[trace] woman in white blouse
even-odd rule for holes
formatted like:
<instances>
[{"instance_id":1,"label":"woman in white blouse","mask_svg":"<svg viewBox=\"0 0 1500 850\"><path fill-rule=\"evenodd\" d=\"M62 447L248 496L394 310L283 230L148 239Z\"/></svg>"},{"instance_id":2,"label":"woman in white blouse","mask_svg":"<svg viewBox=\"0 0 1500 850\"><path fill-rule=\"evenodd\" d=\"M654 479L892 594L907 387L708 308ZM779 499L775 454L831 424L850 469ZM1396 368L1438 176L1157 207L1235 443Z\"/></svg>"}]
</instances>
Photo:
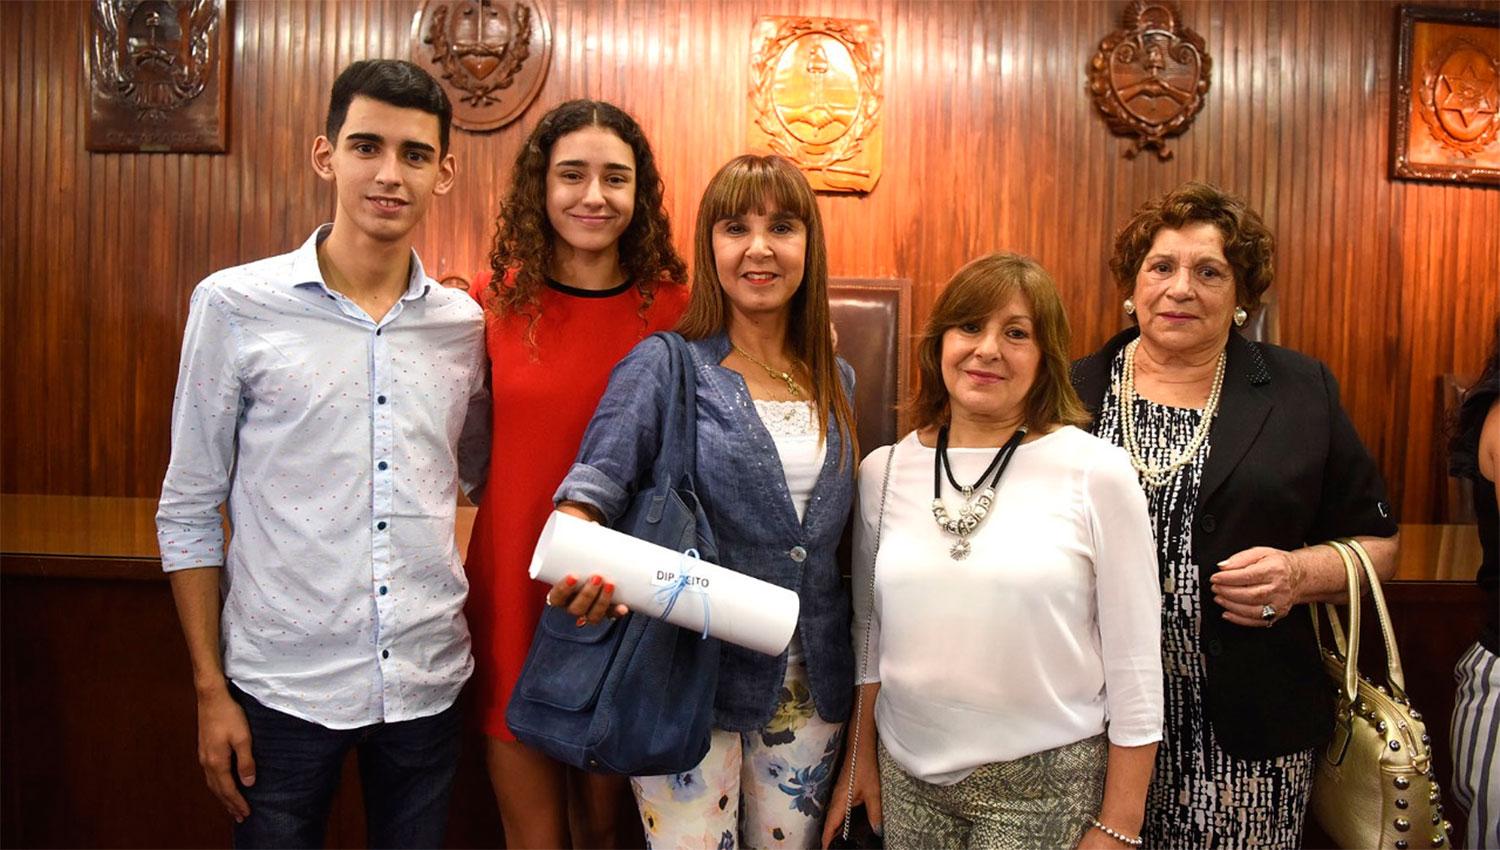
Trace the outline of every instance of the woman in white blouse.
<instances>
[{"instance_id":1,"label":"woman in white blouse","mask_svg":"<svg viewBox=\"0 0 1500 850\"><path fill-rule=\"evenodd\" d=\"M918 429L895 445L874 450L861 467L856 527L854 649L860 666L856 727L830 807L824 844L839 830L846 804L864 804L873 827L884 825L886 847L1138 847L1144 804L1163 718L1158 573L1146 501L1124 451L1079 429L1088 418L1068 379L1068 323L1052 279L1036 262L1011 254L993 254L961 268L939 297L919 345L920 389L911 407Z\"/></svg>"}]
</instances>

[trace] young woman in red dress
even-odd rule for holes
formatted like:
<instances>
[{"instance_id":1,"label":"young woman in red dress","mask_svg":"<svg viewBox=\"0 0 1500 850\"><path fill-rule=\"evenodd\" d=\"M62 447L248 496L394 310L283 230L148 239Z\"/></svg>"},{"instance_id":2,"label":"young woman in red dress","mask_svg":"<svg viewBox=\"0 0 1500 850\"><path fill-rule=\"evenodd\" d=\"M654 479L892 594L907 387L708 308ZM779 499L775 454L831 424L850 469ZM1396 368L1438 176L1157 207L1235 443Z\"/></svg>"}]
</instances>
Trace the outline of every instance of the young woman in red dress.
<instances>
[{"instance_id":1,"label":"young woman in red dress","mask_svg":"<svg viewBox=\"0 0 1500 850\"><path fill-rule=\"evenodd\" d=\"M686 270L672 245L657 163L641 128L627 113L608 103L576 99L554 108L542 119L518 154L509 191L499 213L490 263L493 271L477 277L470 290L485 308L494 406L494 428L488 481L480 504L467 559L470 592L467 614L472 633L478 718L487 739L487 764L509 848L613 847L624 778L574 772L517 742L504 722L506 709L549 588L526 574L532 550L552 507L553 493L567 472L614 365L643 337L675 326L687 303Z\"/></svg>"}]
</instances>

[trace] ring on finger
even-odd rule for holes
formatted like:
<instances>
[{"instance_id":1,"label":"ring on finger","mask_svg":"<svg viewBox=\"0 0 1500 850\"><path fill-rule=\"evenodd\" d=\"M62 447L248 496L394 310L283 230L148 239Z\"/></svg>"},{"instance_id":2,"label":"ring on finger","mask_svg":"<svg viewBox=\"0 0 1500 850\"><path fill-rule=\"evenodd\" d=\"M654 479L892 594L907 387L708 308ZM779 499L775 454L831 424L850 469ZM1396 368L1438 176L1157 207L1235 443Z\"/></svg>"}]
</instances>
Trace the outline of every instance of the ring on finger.
<instances>
[{"instance_id":1,"label":"ring on finger","mask_svg":"<svg viewBox=\"0 0 1500 850\"><path fill-rule=\"evenodd\" d=\"M1264 604L1261 608L1260 617L1268 626L1274 623L1278 615L1277 609L1272 604Z\"/></svg>"}]
</instances>

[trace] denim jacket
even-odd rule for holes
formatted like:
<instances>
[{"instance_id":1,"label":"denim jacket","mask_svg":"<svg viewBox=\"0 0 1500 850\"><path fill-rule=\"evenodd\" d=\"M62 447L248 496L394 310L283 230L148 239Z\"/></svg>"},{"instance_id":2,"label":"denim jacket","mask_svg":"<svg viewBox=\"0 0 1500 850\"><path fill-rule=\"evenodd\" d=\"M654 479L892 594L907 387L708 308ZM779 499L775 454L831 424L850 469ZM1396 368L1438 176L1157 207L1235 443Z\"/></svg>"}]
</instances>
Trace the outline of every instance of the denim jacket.
<instances>
[{"instance_id":1,"label":"denim jacket","mask_svg":"<svg viewBox=\"0 0 1500 850\"><path fill-rule=\"evenodd\" d=\"M722 565L799 593L799 628L814 704L823 720L844 721L850 712L853 683L853 654L849 638L850 603L834 555L850 510L856 459L830 416L825 461L803 520L799 523L773 440L759 418L742 375L719 364L731 348L725 333L688 343L697 378L696 489L716 538ZM671 390L666 346L659 339L649 338L637 345L614 369L606 391L585 434L577 460L555 494L555 501L574 501L596 506L611 523L625 511L633 488L649 475L658 449L660 424ZM770 722L786 670L787 653L772 657L725 642L722 651L715 723L725 730L742 732L760 729ZM852 398L855 375L841 358L838 363L844 391Z\"/></svg>"}]
</instances>

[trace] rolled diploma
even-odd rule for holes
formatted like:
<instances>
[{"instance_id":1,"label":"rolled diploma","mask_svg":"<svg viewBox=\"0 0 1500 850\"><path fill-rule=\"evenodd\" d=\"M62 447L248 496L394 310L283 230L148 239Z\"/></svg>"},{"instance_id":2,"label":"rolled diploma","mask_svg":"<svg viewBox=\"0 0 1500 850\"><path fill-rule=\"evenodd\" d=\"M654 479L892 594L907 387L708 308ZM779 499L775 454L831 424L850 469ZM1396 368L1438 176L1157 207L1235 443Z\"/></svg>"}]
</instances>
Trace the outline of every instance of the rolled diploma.
<instances>
[{"instance_id":1,"label":"rolled diploma","mask_svg":"<svg viewBox=\"0 0 1500 850\"><path fill-rule=\"evenodd\" d=\"M796 627L800 600L795 592L564 513L554 511L544 527L529 567L530 577L554 584L568 575L600 575L615 585L614 599L645 615L661 618L669 596L665 591L676 582L680 570L687 568L690 578L666 617L667 622L696 632L704 630L704 599L709 599L709 635L772 656L785 650Z\"/></svg>"}]
</instances>

